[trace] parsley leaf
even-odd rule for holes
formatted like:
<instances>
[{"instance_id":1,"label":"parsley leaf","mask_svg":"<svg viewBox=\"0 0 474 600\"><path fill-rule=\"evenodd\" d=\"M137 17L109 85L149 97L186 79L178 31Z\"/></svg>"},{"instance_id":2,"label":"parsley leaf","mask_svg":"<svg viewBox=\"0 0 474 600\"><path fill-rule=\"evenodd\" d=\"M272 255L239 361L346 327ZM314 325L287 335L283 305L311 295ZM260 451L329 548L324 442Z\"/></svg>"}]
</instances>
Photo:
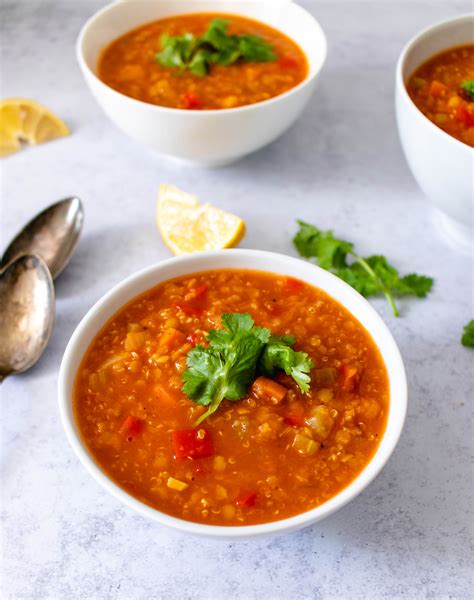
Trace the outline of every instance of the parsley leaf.
<instances>
[{"instance_id":1,"label":"parsley leaf","mask_svg":"<svg viewBox=\"0 0 474 600\"><path fill-rule=\"evenodd\" d=\"M197 420L196 426L216 411L224 399L235 401L241 399L247 392L248 388L258 370L271 375L277 369L281 369L294 378L304 393L308 391L310 380L309 373L313 364L306 353L293 351L291 347L296 340L291 336L272 336L269 329L255 326L252 317L248 314L233 313L221 315L222 329L211 329L207 335L209 345L205 348L199 344L187 354L187 367L182 376L184 384L182 389L184 393L198 404L209 407L207 411Z\"/></svg>"},{"instance_id":2,"label":"parsley leaf","mask_svg":"<svg viewBox=\"0 0 474 600\"><path fill-rule=\"evenodd\" d=\"M305 352L296 352L291 347L294 343L294 339L290 336L286 336L281 338L271 338L269 343L265 347L260 362L261 371L266 375L270 376L274 375L276 370L280 369L293 378L300 388L303 393L308 393L311 379L309 373L313 367L313 363L309 357Z\"/></svg>"},{"instance_id":3,"label":"parsley leaf","mask_svg":"<svg viewBox=\"0 0 474 600\"><path fill-rule=\"evenodd\" d=\"M189 33L179 36L171 37L165 34L161 38L161 51L156 54L155 58L162 66L170 68L187 69L197 76L201 77L207 74L212 64L230 65L240 60L248 62L263 62L274 61L277 57L271 45L264 41L261 37L253 35L229 35L227 32L229 21L222 19L214 19L209 25L205 33L198 38Z\"/></svg>"},{"instance_id":4,"label":"parsley leaf","mask_svg":"<svg viewBox=\"0 0 474 600\"><path fill-rule=\"evenodd\" d=\"M466 80L462 82L460 88L464 91L465 95L470 102L474 101L474 80Z\"/></svg>"},{"instance_id":5,"label":"parsley leaf","mask_svg":"<svg viewBox=\"0 0 474 600\"><path fill-rule=\"evenodd\" d=\"M399 315L394 299L394 295L403 296L411 295L423 298L428 294L433 284L433 279L423 275L411 274L401 277L396 269L387 260L384 256L374 255L364 258L355 252L353 244L349 242L335 238L331 230L323 231L314 226L302 221L298 221L300 228L293 241L300 255L306 258L315 258L318 265L338 276L364 296L369 297L383 293L387 299L395 316ZM348 257L352 257L352 262L348 263Z\"/></svg>"},{"instance_id":6,"label":"parsley leaf","mask_svg":"<svg viewBox=\"0 0 474 600\"><path fill-rule=\"evenodd\" d=\"M466 347L474 348L474 320L471 320L464 328L464 332L462 336L461 341L462 345Z\"/></svg>"}]
</instances>

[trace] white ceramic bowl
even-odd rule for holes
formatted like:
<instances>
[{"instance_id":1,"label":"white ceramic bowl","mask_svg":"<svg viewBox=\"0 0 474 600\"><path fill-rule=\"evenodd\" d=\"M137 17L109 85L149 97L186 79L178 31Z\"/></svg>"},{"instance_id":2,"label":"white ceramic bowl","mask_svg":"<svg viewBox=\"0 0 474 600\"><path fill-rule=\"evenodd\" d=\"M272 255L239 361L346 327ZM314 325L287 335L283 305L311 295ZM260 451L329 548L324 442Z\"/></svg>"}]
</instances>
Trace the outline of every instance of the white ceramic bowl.
<instances>
[{"instance_id":1,"label":"white ceramic bowl","mask_svg":"<svg viewBox=\"0 0 474 600\"><path fill-rule=\"evenodd\" d=\"M80 460L93 477L108 491L122 502L148 518L186 532L224 538L242 538L286 532L304 527L322 519L335 511L357 496L376 476L388 460L397 443L404 424L407 402L407 385L403 363L395 341L380 317L365 299L340 279L306 261L278 254L254 250L227 250L215 252L201 253L170 259L142 271L128 278L110 291L87 313L73 334L64 354L59 375L59 405L62 422L70 443ZM156 510L134 498L112 481L95 462L82 440L73 416L72 397L74 380L82 358L96 334L117 311L136 296L162 282L175 277L202 271L227 268L260 270L295 277L323 290L347 308L369 332L380 351L388 371L390 390L390 405L386 432L374 457L363 471L351 484L330 500L318 507L293 517L270 523L238 527L209 525L185 521Z\"/></svg>"},{"instance_id":2,"label":"white ceramic bowl","mask_svg":"<svg viewBox=\"0 0 474 600\"><path fill-rule=\"evenodd\" d=\"M326 39L317 21L305 10L290 1L275 18L273 12L264 9L270 4L251 0L230 1L172 0L129 0L114 3L97 12L84 26L77 41L77 57L87 83L100 105L115 124L126 133L159 153L202 166L217 166L229 163L270 143L284 132L300 114L310 98L326 57ZM282 95L256 104L230 109L194 111L167 108L142 102L123 95L103 83L97 76L97 61L101 49L117 37L138 26L168 16L196 12L221 12L238 14L266 22L296 40L306 54L309 64L309 74L305 81Z\"/></svg>"},{"instance_id":3,"label":"white ceramic bowl","mask_svg":"<svg viewBox=\"0 0 474 600\"><path fill-rule=\"evenodd\" d=\"M407 81L416 68L432 56L446 49L474 41L474 16L467 15L439 23L424 30L409 41L399 57L396 73L396 113L401 142L409 165L416 180L435 208L435 218L449 238L459 247L469 252L472 248L474 217L474 149L454 138L432 123L415 105L409 96L406 87Z\"/></svg>"}]
</instances>

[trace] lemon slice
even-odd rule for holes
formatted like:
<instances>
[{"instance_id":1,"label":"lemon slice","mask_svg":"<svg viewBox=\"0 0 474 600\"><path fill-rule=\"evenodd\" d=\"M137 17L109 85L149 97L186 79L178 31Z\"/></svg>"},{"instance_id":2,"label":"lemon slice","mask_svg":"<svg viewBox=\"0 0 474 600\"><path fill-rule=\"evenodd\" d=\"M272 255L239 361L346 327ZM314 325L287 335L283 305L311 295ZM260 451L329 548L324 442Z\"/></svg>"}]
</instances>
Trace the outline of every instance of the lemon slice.
<instances>
[{"instance_id":1,"label":"lemon slice","mask_svg":"<svg viewBox=\"0 0 474 600\"><path fill-rule=\"evenodd\" d=\"M159 189L157 212L157 226L165 243L176 256L200 251L224 249L234 246L241 240L245 232L245 224L239 217L208 204L201 204L196 196L182 191L173 186L162 184Z\"/></svg>"},{"instance_id":2,"label":"lemon slice","mask_svg":"<svg viewBox=\"0 0 474 600\"><path fill-rule=\"evenodd\" d=\"M37 102L29 99L14 98L0 101L0 157L19 151L22 147L22 142L33 144L39 144L63 136L68 135L70 131L64 122Z\"/></svg>"}]
</instances>

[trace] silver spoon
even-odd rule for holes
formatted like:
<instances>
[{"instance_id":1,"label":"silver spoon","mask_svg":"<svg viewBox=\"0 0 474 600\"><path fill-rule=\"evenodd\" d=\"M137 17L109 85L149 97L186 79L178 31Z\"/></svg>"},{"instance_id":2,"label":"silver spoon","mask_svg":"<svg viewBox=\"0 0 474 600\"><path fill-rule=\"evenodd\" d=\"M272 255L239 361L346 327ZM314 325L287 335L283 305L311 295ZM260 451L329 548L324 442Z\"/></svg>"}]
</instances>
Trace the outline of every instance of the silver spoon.
<instances>
[{"instance_id":1,"label":"silver spoon","mask_svg":"<svg viewBox=\"0 0 474 600\"><path fill-rule=\"evenodd\" d=\"M59 275L68 263L80 236L84 219L84 213L81 201L76 197L71 197L60 201L48 207L29 222L17 235L12 241L3 255L1 264L3 268L21 255L27 254L40 256L46 263L54 280Z\"/></svg>"},{"instance_id":2,"label":"silver spoon","mask_svg":"<svg viewBox=\"0 0 474 600\"><path fill-rule=\"evenodd\" d=\"M49 269L43 260L37 256L23 255L0 272L0 383L9 375L20 373L31 367L39 358L43 352L50 338L53 328L55 312L55 301L53 281Z\"/></svg>"}]
</instances>

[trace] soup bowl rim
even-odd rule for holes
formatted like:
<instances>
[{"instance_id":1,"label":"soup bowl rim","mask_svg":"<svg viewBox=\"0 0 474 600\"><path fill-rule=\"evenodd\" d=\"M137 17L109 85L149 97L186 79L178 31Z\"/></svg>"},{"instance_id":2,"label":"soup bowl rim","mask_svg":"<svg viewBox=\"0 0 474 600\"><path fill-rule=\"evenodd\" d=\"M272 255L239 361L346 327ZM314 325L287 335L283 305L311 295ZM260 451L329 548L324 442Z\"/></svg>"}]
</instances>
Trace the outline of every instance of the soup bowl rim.
<instances>
[{"instance_id":1,"label":"soup bowl rim","mask_svg":"<svg viewBox=\"0 0 474 600\"><path fill-rule=\"evenodd\" d=\"M193 254L171 258L148 267L124 279L98 300L83 318L71 336L61 363L58 384L58 398L61 421L70 444L82 464L97 482L117 499L140 514L157 522L188 533L226 539L245 538L283 533L302 528L323 519L355 498L374 480L389 459L397 444L403 428L407 407L407 385L405 371L401 355L394 339L381 317L361 295L339 278L307 261L276 253L257 250L235 249ZM98 332L120 308L148 289L174 278L164 274L169 271L178 270L177 277L216 269L231 269L254 270L287 276L296 272L298 278L320 289L339 302L351 313L358 312L370 321L370 327L364 326L371 337L377 335L386 350L384 360L390 380L390 404L386 430L375 453L365 467L350 484L324 503L312 509L278 521L271 521L260 524L236 526L211 525L186 520L172 516L148 505L126 492L105 473L92 456L79 431L73 412L73 385L85 352ZM251 267L254 263L268 265L264 267ZM220 265L215 267L205 267L209 263Z\"/></svg>"}]
</instances>

